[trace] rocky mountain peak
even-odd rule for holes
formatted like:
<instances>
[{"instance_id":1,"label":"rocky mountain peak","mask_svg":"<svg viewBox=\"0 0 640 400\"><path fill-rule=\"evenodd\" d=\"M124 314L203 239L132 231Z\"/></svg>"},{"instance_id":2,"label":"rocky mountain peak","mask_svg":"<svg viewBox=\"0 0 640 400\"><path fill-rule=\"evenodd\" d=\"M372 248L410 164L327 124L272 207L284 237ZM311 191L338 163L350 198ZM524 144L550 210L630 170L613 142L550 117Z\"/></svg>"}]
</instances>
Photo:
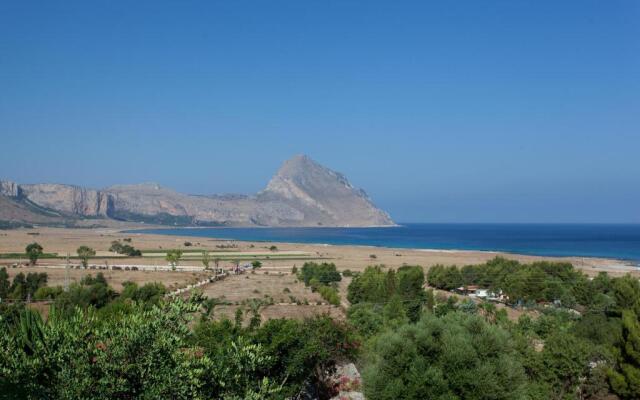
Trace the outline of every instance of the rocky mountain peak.
<instances>
[{"instance_id":1,"label":"rocky mountain peak","mask_svg":"<svg viewBox=\"0 0 640 400\"><path fill-rule=\"evenodd\" d=\"M369 225L389 225L394 223L387 214L375 207L364 191L357 189L341 174L323 166L305 155L297 155L283 163L281 167L258 197L264 200L277 200L282 201L300 210L313 219L320 220L329 220L333 224L340 224L340 221L354 221L352 225L363 225L365 221L371 221Z\"/></svg>"}]
</instances>

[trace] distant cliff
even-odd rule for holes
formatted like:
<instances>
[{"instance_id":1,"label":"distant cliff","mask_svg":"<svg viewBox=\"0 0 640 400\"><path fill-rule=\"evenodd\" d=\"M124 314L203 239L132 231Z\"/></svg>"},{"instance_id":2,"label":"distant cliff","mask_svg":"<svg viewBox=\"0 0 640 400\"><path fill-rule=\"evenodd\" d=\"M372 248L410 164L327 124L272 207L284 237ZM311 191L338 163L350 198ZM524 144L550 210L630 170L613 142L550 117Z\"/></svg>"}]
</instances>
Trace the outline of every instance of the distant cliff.
<instances>
[{"instance_id":1,"label":"distant cliff","mask_svg":"<svg viewBox=\"0 0 640 400\"><path fill-rule=\"evenodd\" d=\"M48 214L55 213L64 218L104 218L140 222L174 225L270 226L381 226L394 224L389 215L375 206L363 190L354 188L344 176L320 165L306 156L300 155L285 162L264 190L253 196L233 195L222 196L218 195L204 196L186 195L155 184L123 185L97 190L62 184L35 184L21 185L8 181L0 181L0 195L11 201L12 207L7 200L0 204L0 220L6 220L10 209L12 218L16 219L15 204L28 204L36 215L41 211ZM38 222L42 220L40 215L32 221L21 212L23 222Z\"/></svg>"}]
</instances>

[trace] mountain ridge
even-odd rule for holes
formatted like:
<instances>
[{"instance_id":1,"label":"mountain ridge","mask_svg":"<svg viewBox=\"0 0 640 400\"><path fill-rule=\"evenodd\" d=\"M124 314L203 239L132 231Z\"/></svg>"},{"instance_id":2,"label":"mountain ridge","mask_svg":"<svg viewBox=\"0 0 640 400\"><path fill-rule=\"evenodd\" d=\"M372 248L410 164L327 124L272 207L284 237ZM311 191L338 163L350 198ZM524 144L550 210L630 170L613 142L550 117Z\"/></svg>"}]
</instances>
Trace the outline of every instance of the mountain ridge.
<instances>
[{"instance_id":1,"label":"mountain ridge","mask_svg":"<svg viewBox=\"0 0 640 400\"><path fill-rule=\"evenodd\" d=\"M93 189L67 184L20 184L10 181L0 181L0 195L17 204L26 202L60 213L61 217L82 219L89 218L100 218L134 222L155 223L170 225L241 226L390 226L395 224L389 215L375 206L365 191L354 187L344 175L321 165L305 155L297 155L285 161L263 190L253 195L229 194L194 195L181 193L153 182L127 185L113 185L103 189ZM40 222L43 218L28 218L27 214L20 212L23 222ZM5 220L10 213L4 212L8 205L0 208L0 220Z\"/></svg>"}]
</instances>

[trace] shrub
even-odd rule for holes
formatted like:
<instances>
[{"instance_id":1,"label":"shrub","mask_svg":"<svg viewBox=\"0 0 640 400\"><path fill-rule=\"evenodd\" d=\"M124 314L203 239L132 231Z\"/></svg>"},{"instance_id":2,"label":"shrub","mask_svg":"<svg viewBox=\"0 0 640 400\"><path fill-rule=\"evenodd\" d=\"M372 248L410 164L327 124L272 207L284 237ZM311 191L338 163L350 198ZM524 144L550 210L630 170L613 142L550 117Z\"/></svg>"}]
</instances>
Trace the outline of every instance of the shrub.
<instances>
[{"instance_id":1,"label":"shrub","mask_svg":"<svg viewBox=\"0 0 640 400\"><path fill-rule=\"evenodd\" d=\"M35 291L34 296L34 300L42 301L43 300L53 300L64 291L61 286L45 286L44 287L40 287Z\"/></svg>"},{"instance_id":2,"label":"shrub","mask_svg":"<svg viewBox=\"0 0 640 400\"><path fill-rule=\"evenodd\" d=\"M310 286L310 281L315 278L320 283L325 285L334 282L339 282L342 278L340 274L336 269L335 263L323 263L319 264L312 262L306 262L301 269L300 274L300 278L304 281L306 286Z\"/></svg>"},{"instance_id":3,"label":"shrub","mask_svg":"<svg viewBox=\"0 0 640 400\"><path fill-rule=\"evenodd\" d=\"M336 290L336 289L333 288L329 286L320 286L318 289L318 293L329 303L336 306L340 305L340 297Z\"/></svg>"}]
</instances>

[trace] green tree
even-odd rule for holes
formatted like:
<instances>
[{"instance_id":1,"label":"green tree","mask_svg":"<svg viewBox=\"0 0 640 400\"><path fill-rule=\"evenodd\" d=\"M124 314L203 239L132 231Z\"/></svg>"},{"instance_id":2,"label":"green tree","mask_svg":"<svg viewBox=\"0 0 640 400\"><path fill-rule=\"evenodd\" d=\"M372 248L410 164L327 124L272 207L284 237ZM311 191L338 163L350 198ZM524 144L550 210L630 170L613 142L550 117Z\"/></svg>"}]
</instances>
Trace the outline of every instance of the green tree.
<instances>
[{"instance_id":1,"label":"green tree","mask_svg":"<svg viewBox=\"0 0 640 400\"><path fill-rule=\"evenodd\" d=\"M174 270L175 270L177 266L178 266L183 253L181 250L176 249L174 250L169 250L167 253L165 258L169 263L173 271Z\"/></svg>"},{"instance_id":2,"label":"green tree","mask_svg":"<svg viewBox=\"0 0 640 400\"><path fill-rule=\"evenodd\" d=\"M388 289L390 285L387 279L389 275L382 271L382 266L368 266L364 272L353 278L348 287L348 300L353 304L364 302L369 302L376 303L385 302L388 298Z\"/></svg>"},{"instance_id":3,"label":"green tree","mask_svg":"<svg viewBox=\"0 0 640 400\"><path fill-rule=\"evenodd\" d=\"M95 250L87 246L83 245L84 246L81 246L77 249L77 253L81 260L82 264L84 268L88 268L88 263L90 258L94 256L96 254Z\"/></svg>"},{"instance_id":4,"label":"green tree","mask_svg":"<svg viewBox=\"0 0 640 400\"><path fill-rule=\"evenodd\" d=\"M393 295L387 304L384 305L383 310L383 319L386 326L394 327L398 327L405 324L409 321L402 299L399 295Z\"/></svg>"},{"instance_id":5,"label":"green tree","mask_svg":"<svg viewBox=\"0 0 640 400\"><path fill-rule=\"evenodd\" d=\"M8 296L10 292L10 288L11 286L6 268L2 267L0 270L0 301L6 299Z\"/></svg>"},{"instance_id":6,"label":"green tree","mask_svg":"<svg viewBox=\"0 0 640 400\"><path fill-rule=\"evenodd\" d=\"M222 358L225 363L217 362L190 343L190 320L199 304L177 300L149 309L135 304L126 312L103 319L93 310L75 309L71 315L63 315L54 310L46 322L36 313L27 309L22 311L15 323L7 327L0 339L0 349L11 349L0 357L0 397L13 398L46 398L67 399L88 398L101 400L114 399L207 399L212 398L235 399L260 399L277 398L280 387L265 377L259 377L271 360L260 344L254 344L243 338L237 338L223 348Z\"/></svg>"},{"instance_id":7,"label":"green tree","mask_svg":"<svg viewBox=\"0 0 640 400\"><path fill-rule=\"evenodd\" d=\"M382 306L366 303L361 303L350 306L347 312L348 319L358 333L365 337L370 337L379 332L384 326L385 322L381 310Z\"/></svg>"},{"instance_id":8,"label":"green tree","mask_svg":"<svg viewBox=\"0 0 640 400\"><path fill-rule=\"evenodd\" d=\"M155 282L149 282L140 287L135 282L124 282L123 285L124 288L120 296L120 299L129 299L148 304L159 304L163 297L167 292L166 288L163 284Z\"/></svg>"},{"instance_id":9,"label":"green tree","mask_svg":"<svg viewBox=\"0 0 640 400\"><path fill-rule=\"evenodd\" d=\"M36 291L41 287L46 286L48 278L47 273L27 273L24 284L25 286L26 296L33 297Z\"/></svg>"},{"instance_id":10,"label":"green tree","mask_svg":"<svg viewBox=\"0 0 640 400\"><path fill-rule=\"evenodd\" d=\"M453 312L439 318L431 314L425 314L417 324L405 324L394 330L387 331L372 339L365 352L365 367L363 372L365 395L370 400L435 399L506 400L523 398L526 387L526 376L513 342L508 332L497 326L489 324L479 316Z\"/></svg>"},{"instance_id":11,"label":"green tree","mask_svg":"<svg viewBox=\"0 0 640 400\"><path fill-rule=\"evenodd\" d=\"M610 370L610 380L612 388L618 395L624 399L638 399L640 395L640 323L636 314L630 310L626 310L622 312L622 325L623 329L622 341L620 347L618 363L619 363L619 371Z\"/></svg>"},{"instance_id":12,"label":"green tree","mask_svg":"<svg viewBox=\"0 0 640 400\"><path fill-rule=\"evenodd\" d=\"M635 313L640 315L640 284L639 280L628 275L613 279L613 291L617 310L621 313L625 310L633 310Z\"/></svg>"},{"instance_id":13,"label":"green tree","mask_svg":"<svg viewBox=\"0 0 640 400\"><path fill-rule=\"evenodd\" d=\"M251 263L252 267L253 270L254 268L254 270L262 267L262 263L260 261L256 260Z\"/></svg>"},{"instance_id":14,"label":"green tree","mask_svg":"<svg viewBox=\"0 0 640 400\"><path fill-rule=\"evenodd\" d=\"M120 254L122 253L123 246L120 241L112 241L110 246L109 251L114 252Z\"/></svg>"},{"instance_id":15,"label":"green tree","mask_svg":"<svg viewBox=\"0 0 640 400\"><path fill-rule=\"evenodd\" d=\"M414 322L418 320L420 316L422 305L426 300L426 293L423 288L425 281L424 273L422 268L418 266L403 266L398 269L397 274L397 294L399 295L406 310L407 317Z\"/></svg>"},{"instance_id":16,"label":"green tree","mask_svg":"<svg viewBox=\"0 0 640 400\"><path fill-rule=\"evenodd\" d=\"M300 275L306 286L310 286L310 281L315 278L322 284L327 285L333 282L338 282L343 278L337 270L335 264L331 263L323 263L319 264L314 262L306 262L300 270Z\"/></svg>"},{"instance_id":17,"label":"green tree","mask_svg":"<svg viewBox=\"0 0 640 400\"><path fill-rule=\"evenodd\" d=\"M35 242L26 246L25 251L30 261L31 266L32 265L36 265L38 259L43 253L43 247L39 244Z\"/></svg>"},{"instance_id":18,"label":"green tree","mask_svg":"<svg viewBox=\"0 0 640 400\"><path fill-rule=\"evenodd\" d=\"M14 300L24 300L26 297L26 288L25 275L22 273L18 273L14 278L10 288L8 297Z\"/></svg>"},{"instance_id":19,"label":"green tree","mask_svg":"<svg viewBox=\"0 0 640 400\"><path fill-rule=\"evenodd\" d=\"M211 257L209 251L206 251L206 250L202 252L202 257L201 261L206 271L207 269L208 271L211 260Z\"/></svg>"},{"instance_id":20,"label":"green tree","mask_svg":"<svg viewBox=\"0 0 640 400\"><path fill-rule=\"evenodd\" d=\"M539 373L544 381L548 382L554 393L554 398L563 399L569 393L574 393L580 381L588 372L589 350L589 344L583 340L565 332L564 333L554 332L545 342L544 349L542 353L542 368Z\"/></svg>"}]
</instances>

